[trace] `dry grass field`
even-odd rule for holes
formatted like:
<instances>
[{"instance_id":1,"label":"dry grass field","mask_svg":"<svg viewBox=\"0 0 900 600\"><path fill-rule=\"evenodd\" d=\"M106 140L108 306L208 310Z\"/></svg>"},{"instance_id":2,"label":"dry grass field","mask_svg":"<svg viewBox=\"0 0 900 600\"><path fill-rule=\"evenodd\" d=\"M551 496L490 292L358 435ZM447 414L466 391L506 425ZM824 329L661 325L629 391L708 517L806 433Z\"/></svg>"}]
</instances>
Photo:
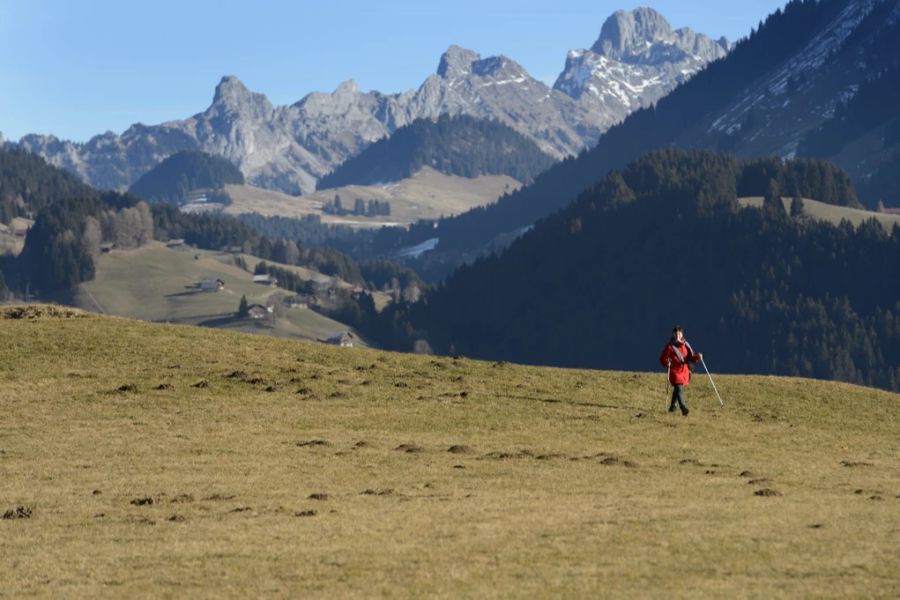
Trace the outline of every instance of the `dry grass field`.
<instances>
[{"instance_id":1,"label":"dry grass field","mask_svg":"<svg viewBox=\"0 0 900 600\"><path fill-rule=\"evenodd\" d=\"M233 201L224 211L229 214L256 213L266 216L300 217L309 214L319 214L324 223L340 224L363 228L390 225L408 225L420 219L434 219L464 212L493 202L504 193L510 193L522 186L520 182L507 176L482 176L471 178L446 175L427 166L412 177L386 185L354 185L324 190L298 197L247 185L227 185L226 191ZM338 194L344 207L353 209L355 199L387 201L391 203L391 215L374 218L322 214L322 204L333 199Z\"/></svg>"},{"instance_id":2,"label":"dry grass field","mask_svg":"<svg viewBox=\"0 0 900 600\"><path fill-rule=\"evenodd\" d=\"M862 222L874 218L879 221L886 231L890 232L894 225L900 225L900 214L880 213L872 211L839 206L810 199L804 198L804 209L807 215L815 219L829 222L836 225L845 220L858 227ZM763 197L746 197L738 199L742 206L747 207L751 206L758 208L763 206ZM782 203L789 214L792 197L782 197Z\"/></svg>"},{"instance_id":3,"label":"dry grass field","mask_svg":"<svg viewBox=\"0 0 900 600\"><path fill-rule=\"evenodd\" d=\"M726 405L720 408L707 382L697 376L688 391L689 418L664 413L664 374L570 370L340 348L187 326L151 324L45 306L0 308L0 429L0 596L7 597L572 597L830 597L897 598L900 590L900 395L850 385L789 378L730 376L716 378ZM648 356L654 357L658 340L648 340Z\"/></svg>"},{"instance_id":4,"label":"dry grass field","mask_svg":"<svg viewBox=\"0 0 900 600\"><path fill-rule=\"evenodd\" d=\"M157 241L140 248L129 250L116 250L98 257L96 278L80 285L74 299L76 305L92 311L143 320L195 324L213 324L217 327L284 337L322 339L349 329L346 325L308 309L285 310L282 318L276 320L274 328L269 322L232 319L244 294L250 303L265 304L273 294L291 294L286 290L252 283L252 274L236 266L232 255L190 248L170 249ZM326 282L336 287L351 287L345 282L301 267L278 265L296 272L303 278ZM225 281L225 288L218 292L204 292L194 288L202 279L218 279ZM251 269L261 259L248 255L241 255ZM387 303L386 295L375 292L375 296L380 306Z\"/></svg>"}]
</instances>

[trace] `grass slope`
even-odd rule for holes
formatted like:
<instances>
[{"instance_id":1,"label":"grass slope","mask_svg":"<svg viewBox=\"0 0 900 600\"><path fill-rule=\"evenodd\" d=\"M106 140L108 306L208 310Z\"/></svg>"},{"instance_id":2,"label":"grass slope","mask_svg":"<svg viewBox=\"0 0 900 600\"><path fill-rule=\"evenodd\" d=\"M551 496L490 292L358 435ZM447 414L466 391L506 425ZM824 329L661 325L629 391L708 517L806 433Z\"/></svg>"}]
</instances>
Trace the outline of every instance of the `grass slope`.
<instances>
[{"instance_id":1,"label":"grass slope","mask_svg":"<svg viewBox=\"0 0 900 600\"><path fill-rule=\"evenodd\" d=\"M134 250L117 250L100 256L97 262L95 279L81 284L75 296L75 305L94 311L137 319L192 324L213 324L217 327L278 336L320 339L349 329L346 325L306 309L285 310L284 318L276 319L274 330L267 322L231 318L237 310L242 295L246 295L248 302L264 304L271 295L278 292L291 293L271 287L252 283L252 274L235 266L231 255L195 249L170 249L159 243L155 242ZM205 278L222 279L227 286L218 292L204 292L191 288ZM337 286L349 285L300 267L292 267L303 276L331 281ZM244 254L248 265L255 265L260 259Z\"/></svg>"},{"instance_id":2,"label":"grass slope","mask_svg":"<svg viewBox=\"0 0 900 600\"><path fill-rule=\"evenodd\" d=\"M0 595L96 596L478 597L897 597L900 591L900 437L900 395L842 384L782 378L726 376L716 379L727 405L720 409L706 382L697 378L687 393L693 412L686 418L664 413L663 374L566 370L378 352L172 325L148 324L66 311L51 319L48 307L35 307L28 318L0 320L0 473L0 513L9 512L0 522Z\"/></svg>"},{"instance_id":3,"label":"grass slope","mask_svg":"<svg viewBox=\"0 0 900 600\"><path fill-rule=\"evenodd\" d=\"M504 193L510 193L522 186L519 182L508 176L483 176L468 178L442 174L429 167L425 167L412 177L398 182L384 185L352 185L329 189L297 197L246 185L229 185L224 188L233 201L224 211L229 214L258 213L264 216L300 217L307 214L320 214L324 223L341 224L362 228L389 225L408 225L420 219L432 219L464 212L493 202ZM339 194L343 207L352 209L356 198L391 202L391 215L375 218L327 215L321 212L323 203L334 199Z\"/></svg>"},{"instance_id":4,"label":"grass slope","mask_svg":"<svg viewBox=\"0 0 900 600\"><path fill-rule=\"evenodd\" d=\"M847 220L857 228L863 221L875 218L889 233L894 225L900 225L900 215L884 213L834 205L815 200L803 198L805 214L811 218L837 225L843 220ZM739 199L740 204L745 207L761 208L763 204L763 197L748 197ZM793 200L789 197L782 197L782 202L788 214Z\"/></svg>"}]
</instances>

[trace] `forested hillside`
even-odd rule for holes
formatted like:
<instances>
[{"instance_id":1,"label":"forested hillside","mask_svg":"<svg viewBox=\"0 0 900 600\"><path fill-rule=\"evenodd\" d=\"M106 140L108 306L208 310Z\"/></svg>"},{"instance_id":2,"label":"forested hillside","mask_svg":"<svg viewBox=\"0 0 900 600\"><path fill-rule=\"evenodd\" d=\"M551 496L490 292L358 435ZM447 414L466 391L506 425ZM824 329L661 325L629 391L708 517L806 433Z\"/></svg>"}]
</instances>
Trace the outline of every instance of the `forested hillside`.
<instances>
[{"instance_id":1,"label":"forested hillside","mask_svg":"<svg viewBox=\"0 0 900 600\"><path fill-rule=\"evenodd\" d=\"M183 151L170 156L146 173L131 186L130 192L151 201L178 204L184 203L188 191L197 190L220 190L227 184L244 184L244 177L240 170L226 159L197 151Z\"/></svg>"},{"instance_id":2,"label":"forested hillside","mask_svg":"<svg viewBox=\"0 0 900 600\"><path fill-rule=\"evenodd\" d=\"M354 184L363 185L396 181L410 177L425 165L446 174L473 178L482 175L507 175L521 182L529 182L553 164L553 159L541 151L534 142L502 123L480 119L465 115L453 116L442 115L437 121L422 119L399 129L389 137L379 140L320 179L317 185L318 190Z\"/></svg>"},{"instance_id":3,"label":"forested hillside","mask_svg":"<svg viewBox=\"0 0 900 600\"><path fill-rule=\"evenodd\" d=\"M854 197L844 174L814 161L742 161L723 153L668 150L651 153L602 179L567 209L537 225L500 256L492 256L460 269L420 303L395 309L381 321L380 337L410 342L404 331L425 339L438 351L531 363L621 369L651 369L674 323L681 323L697 350L705 352L712 368L729 372L786 374L845 380L900 390L900 231L885 232L874 220L856 229L847 223L835 226L804 218L799 199L789 215L778 199L782 191L814 198L831 195L834 203L851 204ZM740 209L736 199L740 195L766 195L764 209Z\"/></svg>"},{"instance_id":4,"label":"forested hillside","mask_svg":"<svg viewBox=\"0 0 900 600\"><path fill-rule=\"evenodd\" d=\"M460 264L473 260L491 247L501 247L538 220L568 205L579 193L594 184L612 169L622 168L626 163L655 148L675 146L718 149L739 148L743 155L758 155L760 150L740 145L763 134L777 134L780 128L768 125L759 112L748 111L744 122L731 133L713 128L715 116L738 104L741 97L767 96L753 86L765 81L837 22L848 3L842 0L794 0L768 17L749 37L739 42L727 57L709 64L705 69L650 108L637 111L602 136L596 146L574 158L563 161L537 177L534 184L502 198L493 205L440 221L436 227L412 227L408 236L383 239L394 246L381 246L380 251L416 244L435 237L440 238L436 250L425 255L415 267L432 279L441 279ZM854 64L856 53L868 51L856 38L850 38L850 48L837 56L843 63ZM775 116L785 99L770 94L771 114ZM770 147L768 153L780 152L784 144ZM830 65L825 65L822 77L830 76ZM793 73L802 77L812 73ZM806 93L816 95L811 88Z\"/></svg>"},{"instance_id":5,"label":"forested hillside","mask_svg":"<svg viewBox=\"0 0 900 600\"><path fill-rule=\"evenodd\" d=\"M51 167L41 157L21 150L5 149L0 145L0 223L7 224L15 217L33 215L59 198L89 194L91 188L80 181L77 176L65 171Z\"/></svg>"}]
</instances>

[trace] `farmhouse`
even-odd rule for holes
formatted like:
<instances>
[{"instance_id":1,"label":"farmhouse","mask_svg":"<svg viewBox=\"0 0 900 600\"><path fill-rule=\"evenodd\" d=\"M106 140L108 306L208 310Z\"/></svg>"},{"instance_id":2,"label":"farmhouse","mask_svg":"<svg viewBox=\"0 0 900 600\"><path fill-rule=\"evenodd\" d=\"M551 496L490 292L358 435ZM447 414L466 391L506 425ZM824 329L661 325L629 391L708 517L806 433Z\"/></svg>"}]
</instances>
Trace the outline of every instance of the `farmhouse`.
<instances>
[{"instance_id":1,"label":"farmhouse","mask_svg":"<svg viewBox=\"0 0 900 600\"><path fill-rule=\"evenodd\" d=\"M173 239L166 242L166 247L175 249L176 248L183 248L185 244L184 239Z\"/></svg>"},{"instance_id":2,"label":"farmhouse","mask_svg":"<svg viewBox=\"0 0 900 600\"><path fill-rule=\"evenodd\" d=\"M354 347L355 336L349 332L336 333L325 340L326 343L343 347Z\"/></svg>"},{"instance_id":3,"label":"farmhouse","mask_svg":"<svg viewBox=\"0 0 900 600\"><path fill-rule=\"evenodd\" d=\"M277 279L269 274L259 274L253 276L252 280L254 284L255 283L266 285L271 285L273 286L277 284Z\"/></svg>"},{"instance_id":4,"label":"farmhouse","mask_svg":"<svg viewBox=\"0 0 900 600\"><path fill-rule=\"evenodd\" d=\"M297 295L285 297L283 301L285 305L291 308L296 308L307 309L310 305L314 303L315 298L304 294L297 294Z\"/></svg>"},{"instance_id":5,"label":"farmhouse","mask_svg":"<svg viewBox=\"0 0 900 600\"><path fill-rule=\"evenodd\" d=\"M100 249L101 253L110 253L112 249L116 248L115 247L115 244L111 242L108 242L100 244Z\"/></svg>"},{"instance_id":6,"label":"farmhouse","mask_svg":"<svg viewBox=\"0 0 900 600\"><path fill-rule=\"evenodd\" d=\"M262 319L267 317L273 312L273 308L269 306L265 306L258 304L253 304L248 307L249 318L254 319Z\"/></svg>"},{"instance_id":7,"label":"farmhouse","mask_svg":"<svg viewBox=\"0 0 900 600\"><path fill-rule=\"evenodd\" d=\"M203 291L210 291L217 292L224 289L225 285L224 281L220 279L203 279L199 284L199 289Z\"/></svg>"}]
</instances>

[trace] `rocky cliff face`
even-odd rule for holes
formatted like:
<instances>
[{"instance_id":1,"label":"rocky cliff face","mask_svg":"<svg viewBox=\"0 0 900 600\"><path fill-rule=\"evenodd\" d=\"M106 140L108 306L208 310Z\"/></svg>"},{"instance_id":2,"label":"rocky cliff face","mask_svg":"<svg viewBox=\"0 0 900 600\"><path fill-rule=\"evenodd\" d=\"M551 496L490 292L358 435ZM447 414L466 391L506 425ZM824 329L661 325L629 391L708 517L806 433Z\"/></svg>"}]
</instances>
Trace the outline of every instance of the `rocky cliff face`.
<instances>
[{"instance_id":1,"label":"rocky cliff face","mask_svg":"<svg viewBox=\"0 0 900 600\"><path fill-rule=\"evenodd\" d=\"M569 52L564 70L553 87L567 94L586 107L591 115L605 115L604 130L638 108L649 106L700 70L709 62L724 57L731 46L723 37L717 42L702 34L696 33L687 28L673 30L661 14L650 8L640 8L630 12L620 11L611 16L603 25L598 39L590 49L573 50Z\"/></svg>"},{"instance_id":2,"label":"rocky cliff face","mask_svg":"<svg viewBox=\"0 0 900 600\"><path fill-rule=\"evenodd\" d=\"M353 81L344 82L332 93L311 93L293 105L274 107L263 94L251 92L235 76L224 77L216 88L211 106L205 111L187 119L154 126L134 125L121 135L108 132L80 145L50 136L29 135L20 140L20 146L44 156L51 164L71 170L96 187L123 189L170 154L183 150L198 150L225 157L238 165L250 183L293 193L314 191L316 180L371 143L418 119L461 114L500 121L535 141L542 150L556 159L571 155L594 143L603 132L636 108L650 104L711 60L725 54L728 43L718 43L685 29L673 31L664 18L650 8L614 14L605 24L593 49L570 52L564 72L552 89L529 75L521 65L503 55L484 58L470 50L452 46L441 56L436 73L428 77L418 89L395 94L360 91Z\"/></svg>"}]
</instances>

